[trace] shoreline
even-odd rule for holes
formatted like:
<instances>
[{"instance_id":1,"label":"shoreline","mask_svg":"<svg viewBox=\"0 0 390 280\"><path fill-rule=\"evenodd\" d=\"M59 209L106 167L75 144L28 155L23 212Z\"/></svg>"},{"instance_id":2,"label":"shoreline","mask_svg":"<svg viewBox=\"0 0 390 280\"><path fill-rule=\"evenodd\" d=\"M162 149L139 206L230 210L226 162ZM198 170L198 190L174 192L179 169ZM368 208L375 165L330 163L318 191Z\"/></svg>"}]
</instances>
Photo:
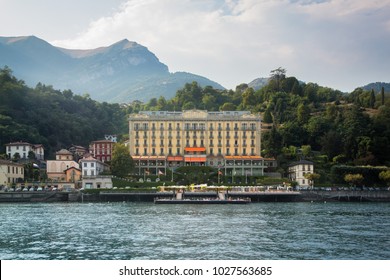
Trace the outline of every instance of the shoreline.
<instances>
[{"instance_id":1,"label":"shoreline","mask_svg":"<svg viewBox=\"0 0 390 280\"><path fill-rule=\"evenodd\" d=\"M0 192L0 203L40 202L81 202L153 202L157 198L174 198L174 192L114 192L107 190L103 190L99 193L67 192L60 191L50 192L40 191L30 192ZM298 192L290 191L260 192L235 192L231 191L226 193L228 198L237 199L246 199L250 198L252 203L271 202L364 202L390 202L390 191L324 191L313 190L309 191L302 191ZM216 198L216 192L185 192L185 198Z\"/></svg>"}]
</instances>

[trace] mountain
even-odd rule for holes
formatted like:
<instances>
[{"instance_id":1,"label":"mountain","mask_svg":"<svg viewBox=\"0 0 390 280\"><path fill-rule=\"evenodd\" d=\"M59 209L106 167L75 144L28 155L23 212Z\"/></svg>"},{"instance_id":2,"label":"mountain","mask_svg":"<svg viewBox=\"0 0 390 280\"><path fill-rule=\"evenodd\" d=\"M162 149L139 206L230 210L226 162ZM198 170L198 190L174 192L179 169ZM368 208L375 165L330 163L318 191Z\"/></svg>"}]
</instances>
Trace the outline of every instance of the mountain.
<instances>
[{"instance_id":1,"label":"mountain","mask_svg":"<svg viewBox=\"0 0 390 280\"><path fill-rule=\"evenodd\" d=\"M268 84L269 78L258 78L254 80L249 83L248 86L254 89L255 91L260 89Z\"/></svg>"},{"instance_id":2,"label":"mountain","mask_svg":"<svg viewBox=\"0 0 390 280\"><path fill-rule=\"evenodd\" d=\"M129 102L135 100L146 101L153 97L163 96L167 98L173 97L178 89L182 88L185 83L197 82L202 86L211 86L217 89L224 89L221 85L204 77L189 73L182 72L170 73L167 65L161 63L157 57L145 47L137 43L125 39L110 46L87 50L73 50L56 47L41 39L34 36L27 36L23 37L0 37L0 67L7 66L13 70L14 74L22 79L30 86L34 86L40 82L61 89L69 89L79 94L88 93L94 100L112 102Z\"/></svg>"},{"instance_id":3,"label":"mountain","mask_svg":"<svg viewBox=\"0 0 390 280\"><path fill-rule=\"evenodd\" d=\"M381 92L382 87L383 87L385 92L390 92L390 83L378 82L374 82L376 83L370 83L362 87L364 90L368 90L369 91L373 89L376 92Z\"/></svg>"}]
</instances>

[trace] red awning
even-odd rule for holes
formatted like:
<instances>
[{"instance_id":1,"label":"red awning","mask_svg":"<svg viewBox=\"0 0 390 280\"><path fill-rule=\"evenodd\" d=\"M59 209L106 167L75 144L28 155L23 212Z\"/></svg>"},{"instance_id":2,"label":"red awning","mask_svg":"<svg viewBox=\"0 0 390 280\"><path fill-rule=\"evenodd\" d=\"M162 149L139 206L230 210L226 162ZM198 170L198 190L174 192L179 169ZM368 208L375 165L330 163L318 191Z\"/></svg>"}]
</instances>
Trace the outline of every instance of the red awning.
<instances>
[{"instance_id":1,"label":"red awning","mask_svg":"<svg viewBox=\"0 0 390 280\"><path fill-rule=\"evenodd\" d=\"M199 152L206 151L206 148L204 147L185 147L185 151L188 152Z\"/></svg>"}]
</instances>

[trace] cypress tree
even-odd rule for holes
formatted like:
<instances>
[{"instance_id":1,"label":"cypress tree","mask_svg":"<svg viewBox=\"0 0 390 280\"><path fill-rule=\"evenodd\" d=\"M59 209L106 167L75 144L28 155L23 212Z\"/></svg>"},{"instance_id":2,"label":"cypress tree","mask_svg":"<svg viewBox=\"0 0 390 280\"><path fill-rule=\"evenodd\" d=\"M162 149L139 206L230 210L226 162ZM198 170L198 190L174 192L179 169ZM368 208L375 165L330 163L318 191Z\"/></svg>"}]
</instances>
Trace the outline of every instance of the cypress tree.
<instances>
[{"instance_id":1,"label":"cypress tree","mask_svg":"<svg viewBox=\"0 0 390 280\"><path fill-rule=\"evenodd\" d=\"M382 85L381 92L382 106L385 104L384 87Z\"/></svg>"}]
</instances>

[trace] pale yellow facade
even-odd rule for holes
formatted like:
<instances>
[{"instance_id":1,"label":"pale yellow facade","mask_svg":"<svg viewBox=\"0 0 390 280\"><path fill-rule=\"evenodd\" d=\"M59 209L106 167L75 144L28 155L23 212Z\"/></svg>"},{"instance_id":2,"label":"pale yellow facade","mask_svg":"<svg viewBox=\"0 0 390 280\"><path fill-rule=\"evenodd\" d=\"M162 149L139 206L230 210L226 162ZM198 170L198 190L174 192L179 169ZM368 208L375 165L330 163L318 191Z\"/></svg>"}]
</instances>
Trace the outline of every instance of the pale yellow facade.
<instances>
[{"instance_id":1,"label":"pale yellow facade","mask_svg":"<svg viewBox=\"0 0 390 280\"><path fill-rule=\"evenodd\" d=\"M0 186L10 186L16 183L19 183L24 181L24 167L22 164L18 164L13 162L4 160L0 160Z\"/></svg>"},{"instance_id":2,"label":"pale yellow facade","mask_svg":"<svg viewBox=\"0 0 390 280\"><path fill-rule=\"evenodd\" d=\"M195 165L204 166L213 166L233 175L263 175L264 162L260 154L261 148L261 123L260 116L243 111L210 112L202 110L190 110L180 112L158 111L146 111L130 115L129 120L129 148L130 154L138 165L139 173L150 172L154 174L166 173L166 168L175 168L181 166Z\"/></svg>"}]
</instances>

